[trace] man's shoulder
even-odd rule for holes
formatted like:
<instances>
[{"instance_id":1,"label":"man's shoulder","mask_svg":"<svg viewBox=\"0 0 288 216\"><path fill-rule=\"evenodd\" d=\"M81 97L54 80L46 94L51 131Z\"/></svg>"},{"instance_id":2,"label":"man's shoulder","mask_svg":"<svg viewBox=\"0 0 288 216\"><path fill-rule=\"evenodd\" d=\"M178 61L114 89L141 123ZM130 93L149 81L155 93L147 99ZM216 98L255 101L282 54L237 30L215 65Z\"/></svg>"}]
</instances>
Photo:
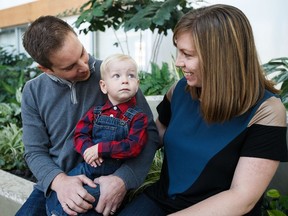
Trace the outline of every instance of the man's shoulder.
<instances>
[{"instance_id":1,"label":"man's shoulder","mask_svg":"<svg viewBox=\"0 0 288 216\"><path fill-rule=\"evenodd\" d=\"M37 76L31 79L26 82L24 88L31 87L35 87L39 85L42 85L40 84L47 81L45 80L49 78L48 77L45 73L42 73Z\"/></svg>"},{"instance_id":2,"label":"man's shoulder","mask_svg":"<svg viewBox=\"0 0 288 216\"><path fill-rule=\"evenodd\" d=\"M100 72L100 66L102 62L102 60L97 59L91 55L89 53L89 62L88 60L89 67L92 73L96 71L96 72Z\"/></svg>"}]
</instances>

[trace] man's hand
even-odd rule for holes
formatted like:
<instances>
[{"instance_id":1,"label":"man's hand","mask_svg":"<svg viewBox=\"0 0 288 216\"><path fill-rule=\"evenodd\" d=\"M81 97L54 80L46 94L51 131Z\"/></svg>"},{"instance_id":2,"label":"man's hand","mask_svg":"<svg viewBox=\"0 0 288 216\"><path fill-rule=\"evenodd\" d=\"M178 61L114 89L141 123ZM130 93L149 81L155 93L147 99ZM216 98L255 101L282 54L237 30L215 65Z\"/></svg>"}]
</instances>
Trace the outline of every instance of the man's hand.
<instances>
[{"instance_id":1,"label":"man's hand","mask_svg":"<svg viewBox=\"0 0 288 216\"><path fill-rule=\"evenodd\" d=\"M79 213L83 213L92 208L93 206L89 203L93 203L95 201L94 197L89 194L83 187L83 184L87 184L91 187L96 187L95 183L84 175L72 176L67 176L66 174L62 173L58 175L57 175L53 181L51 185L51 189L55 191L57 193L57 197L63 208L63 209L67 214L72 215L77 215L77 211Z\"/></svg>"},{"instance_id":2,"label":"man's hand","mask_svg":"<svg viewBox=\"0 0 288 216\"><path fill-rule=\"evenodd\" d=\"M125 185L122 179L116 176L110 175L108 176L103 176L95 179L94 182L100 185L100 196L99 201L95 209L98 212L103 214L104 216L113 215L117 210L124 198L127 191L126 190Z\"/></svg>"}]
</instances>

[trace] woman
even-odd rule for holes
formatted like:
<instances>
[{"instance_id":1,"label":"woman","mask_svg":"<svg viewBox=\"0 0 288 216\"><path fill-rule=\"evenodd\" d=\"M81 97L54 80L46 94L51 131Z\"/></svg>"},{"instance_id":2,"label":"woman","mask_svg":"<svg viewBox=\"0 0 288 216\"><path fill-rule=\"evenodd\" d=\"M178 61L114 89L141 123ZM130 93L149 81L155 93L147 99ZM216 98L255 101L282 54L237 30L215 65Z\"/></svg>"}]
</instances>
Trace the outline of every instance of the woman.
<instances>
[{"instance_id":1,"label":"woman","mask_svg":"<svg viewBox=\"0 0 288 216\"><path fill-rule=\"evenodd\" d=\"M273 87L273 83L266 80L258 59L251 27L245 15L237 8L227 5L213 5L191 11L183 16L174 29L173 41L178 50L176 65L183 70L185 78L182 79L168 91L163 100L157 108L159 115L157 121L159 132L163 138L164 150L164 160L160 180L148 188L122 211L119 215L181 215L206 216L261 215L261 198L276 170L280 161L287 161L286 132L286 111L278 96L279 91Z\"/></svg>"}]
</instances>

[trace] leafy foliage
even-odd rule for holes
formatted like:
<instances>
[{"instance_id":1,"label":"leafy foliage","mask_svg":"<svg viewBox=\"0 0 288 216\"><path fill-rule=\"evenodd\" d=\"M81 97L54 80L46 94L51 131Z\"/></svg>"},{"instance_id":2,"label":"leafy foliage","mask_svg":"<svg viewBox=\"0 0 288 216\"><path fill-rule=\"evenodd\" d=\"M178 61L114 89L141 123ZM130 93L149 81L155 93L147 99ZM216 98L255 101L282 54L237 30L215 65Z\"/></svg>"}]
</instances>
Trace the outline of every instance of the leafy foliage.
<instances>
[{"instance_id":1,"label":"leafy foliage","mask_svg":"<svg viewBox=\"0 0 288 216\"><path fill-rule=\"evenodd\" d=\"M2 47L0 47L0 102L6 102L17 103L15 96L18 90L22 88L25 82L40 73L40 72L36 67L32 67L33 60L22 53L18 54L11 53Z\"/></svg>"},{"instance_id":2,"label":"leafy foliage","mask_svg":"<svg viewBox=\"0 0 288 216\"><path fill-rule=\"evenodd\" d=\"M22 141L22 128L17 127L15 124L11 123L9 125L0 130L0 138L1 136L0 143L0 168L6 170L18 169L21 170L26 168L26 164L23 158L24 151L24 147Z\"/></svg>"},{"instance_id":3,"label":"leafy foliage","mask_svg":"<svg viewBox=\"0 0 288 216\"><path fill-rule=\"evenodd\" d=\"M163 161L164 154L163 152L163 148L161 148L156 151L155 156L153 160L152 164L144 182L140 187L136 189L131 191L128 196L129 196L129 200L132 200L135 196L141 192L148 186L156 182L160 177L161 170Z\"/></svg>"},{"instance_id":4,"label":"leafy foliage","mask_svg":"<svg viewBox=\"0 0 288 216\"><path fill-rule=\"evenodd\" d=\"M280 194L278 190L274 189L271 189L267 191L265 195L263 205L262 204L263 212L262 216L284 216L288 215L288 197L286 194L285 196Z\"/></svg>"},{"instance_id":5,"label":"leafy foliage","mask_svg":"<svg viewBox=\"0 0 288 216\"><path fill-rule=\"evenodd\" d=\"M21 94L22 88L27 81L37 75L39 72L38 68L32 66L33 60L22 53L18 54L14 54L13 52L9 52L1 46L0 48L0 168L4 170L10 170L15 169L22 170L27 169L27 167L23 157L24 151L24 146L22 140L22 132L21 109L20 107L21 103Z\"/></svg>"},{"instance_id":6,"label":"leafy foliage","mask_svg":"<svg viewBox=\"0 0 288 216\"><path fill-rule=\"evenodd\" d=\"M16 93L16 98L15 102L7 103L0 103L0 121L1 125L0 126L0 130L4 128L10 124L11 122L19 127L22 127L21 118L20 114L21 114L20 102L21 98L21 93L19 89L18 89ZM0 138L1 140L1 135Z\"/></svg>"},{"instance_id":7,"label":"leafy foliage","mask_svg":"<svg viewBox=\"0 0 288 216\"><path fill-rule=\"evenodd\" d=\"M288 108L288 57L280 57L282 58L277 58L273 59L266 63L262 65L264 70L267 75L273 75L275 76L271 79L277 84L281 84L281 95L282 101L286 108L287 110Z\"/></svg>"},{"instance_id":8,"label":"leafy foliage","mask_svg":"<svg viewBox=\"0 0 288 216\"><path fill-rule=\"evenodd\" d=\"M155 63L151 63L151 73L142 71L139 74L140 83L140 87L142 91L145 96L154 95L164 95L171 86L174 83L179 79L181 75L175 67L172 71L170 71L168 63L163 62L161 68Z\"/></svg>"},{"instance_id":9,"label":"leafy foliage","mask_svg":"<svg viewBox=\"0 0 288 216\"><path fill-rule=\"evenodd\" d=\"M4 170L13 170L11 169L23 170L27 169L26 163L23 158L24 150L24 146L22 140L22 129L21 118L20 114L21 114L20 102L21 98L21 94L20 90L17 90L15 104L14 102L8 103L0 103L0 124L1 122L0 131L0 168Z\"/></svg>"},{"instance_id":10,"label":"leafy foliage","mask_svg":"<svg viewBox=\"0 0 288 216\"><path fill-rule=\"evenodd\" d=\"M167 35L168 30L173 29L180 17L185 13L192 8L191 4L186 0L168 0L164 1L142 0L88 0L80 9L80 13L81 13L76 22L76 27L79 28L81 24L88 22L91 24L87 27L80 30L86 34L90 31L105 31L106 28L112 27L116 30L123 26L125 31L133 29L136 31L150 29L153 33L156 28L159 34L163 33Z\"/></svg>"}]
</instances>

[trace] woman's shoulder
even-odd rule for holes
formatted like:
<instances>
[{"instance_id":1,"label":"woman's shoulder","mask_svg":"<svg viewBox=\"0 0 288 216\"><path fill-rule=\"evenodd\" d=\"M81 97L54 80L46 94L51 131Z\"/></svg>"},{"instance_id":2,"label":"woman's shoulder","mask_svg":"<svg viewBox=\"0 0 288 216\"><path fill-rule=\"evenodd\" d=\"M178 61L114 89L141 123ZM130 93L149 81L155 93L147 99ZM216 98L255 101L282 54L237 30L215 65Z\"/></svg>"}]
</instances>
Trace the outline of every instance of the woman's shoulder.
<instances>
[{"instance_id":1,"label":"woman's shoulder","mask_svg":"<svg viewBox=\"0 0 288 216\"><path fill-rule=\"evenodd\" d=\"M270 126L277 126L281 127L286 126L286 110L280 98L278 98L274 96L272 96L266 100L260 105L251 121L250 120L249 127L253 124L258 124Z\"/></svg>"},{"instance_id":2,"label":"woman's shoulder","mask_svg":"<svg viewBox=\"0 0 288 216\"><path fill-rule=\"evenodd\" d=\"M177 85L178 86L186 86L186 82L187 83L185 79L184 80L183 78L179 80L174 83L167 92L166 95L167 98L169 102L171 102L172 96Z\"/></svg>"}]
</instances>

